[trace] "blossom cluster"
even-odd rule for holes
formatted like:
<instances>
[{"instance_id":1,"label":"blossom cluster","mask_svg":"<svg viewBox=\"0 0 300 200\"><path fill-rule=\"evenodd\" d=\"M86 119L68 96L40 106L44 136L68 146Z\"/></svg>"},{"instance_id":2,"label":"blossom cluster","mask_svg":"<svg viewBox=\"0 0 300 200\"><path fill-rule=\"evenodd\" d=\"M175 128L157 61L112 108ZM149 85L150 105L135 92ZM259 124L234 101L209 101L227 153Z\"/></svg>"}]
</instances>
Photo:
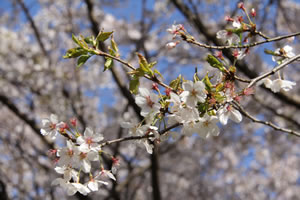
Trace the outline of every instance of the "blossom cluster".
<instances>
[{"instance_id":1,"label":"blossom cluster","mask_svg":"<svg viewBox=\"0 0 300 200\"><path fill-rule=\"evenodd\" d=\"M74 129L71 129L67 123L58 121L58 117L52 113L49 119L43 119L42 122L41 134L46 136L48 135L54 140L59 133L67 138L66 145L65 147L50 150L50 154L54 156L56 165L55 170L58 174L62 174L64 178L58 178L53 181L51 185L60 185L65 191L66 189L68 195L73 195L77 192L86 195L92 191L96 191L99 189L99 185L108 185L108 182L101 180L106 176L113 180L117 180L111 171L115 171L115 166L118 165L118 159L111 156L113 165L112 170L108 170L104 169L101 159L101 155L105 152L101 148L100 142L104 139L103 135L98 133L94 133L92 129L86 128L83 135L78 132L76 119L71 119L70 123ZM80 179L84 179L79 175L82 172L89 174L89 181L85 183L81 183ZM98 162L99 167L93 171L92 168L92 162Z\"/></svg>"},{"instance_id":2,"label":"blossom cluster","mask_svg":"<svg viewBox=\"0 0 300 200\"><path fill-rule=\"evenodd\" d=\"M154 146L172 135L168 127L180 128L182 135L187 137L196 134L204 139L220 135L220 125L227 125L229 120L239 123L243 120L238 104L244 97L254 94L254 89L249 85L243 89L238 89L235 84L236 76L236 61L244 59L249 52L249 47L237 47L249 41L247 40L256 34L256 25L251 18L255 18L256 10L252 8L249 15L243 3L239 3L238 7L247 15L248 22L241 16L234 18L228 16L224 19L231 23L231 27L217 32L216 37L232 48L233 64L223 57L222 51L216 51L214 55L208 55L206 60L212 68L217 68L220 74L218 79L213 81L211 76L199 77L196 72L192 80L186 80L180 75L168 85L162 83L155 75L161 75L157 69L152 69L156 62L149 63L142 55L138 53L140 68L135 68L128 64L132 70L129 74L133 77L130 83L130 91L136 95L135 102L141 109L140 115L145 119L137 123L125 120L121 123L122 127L128 129L129 138L145 146L147 152L152 154ZM65 189L70 196L78 192L85 195L92 191L97 191L100 184L105 185L109 183L102 180L103 175L115 181L114 173L118 160L102 149L100 142L105 139L102 135L87 127L82 135L78 132L75 118L70 121L72 128L66 123L59 121L56 115L52 114L49 119L43 119L41 133L54 139L59 134L67 138L66 147L59 148L50 152L55 156L56 164L55 171L64 177L53 180L53 185L59 185ZM72 37L74 41L79 47L68 50L65 58L72 58L81 56L78 60L79 66L85 63L87 59L93 55L101 55L106 56L105 70L110 68L113 59L120 60L117 45L111 36L112 48L109 55L97 49L99 41L103 42L110 37L113 32L105 32L101 31L97 37L88 39ZM289 91L296 83L279 78L275 80L263 76L261 83L274 92ZM287 45L272 52L272 60L279 64L295 55L291 46ZM186 31L183 25L179 24L167 29L174 39L178 36L188 42L195 42L194 38ZM104 169L101 157L104 153L110 157L113 164L110 170ZM140 87L140 77L145 77L153 81L152 88ZM179 45L179 40L166 44L167 49L172 49ZM83 183L80 171L89 174L89 181ZM166 88L165 93L161 92L158 84ZM98 168L91 170L94 162L99 164Z\"/></svg>"}]
</instances>

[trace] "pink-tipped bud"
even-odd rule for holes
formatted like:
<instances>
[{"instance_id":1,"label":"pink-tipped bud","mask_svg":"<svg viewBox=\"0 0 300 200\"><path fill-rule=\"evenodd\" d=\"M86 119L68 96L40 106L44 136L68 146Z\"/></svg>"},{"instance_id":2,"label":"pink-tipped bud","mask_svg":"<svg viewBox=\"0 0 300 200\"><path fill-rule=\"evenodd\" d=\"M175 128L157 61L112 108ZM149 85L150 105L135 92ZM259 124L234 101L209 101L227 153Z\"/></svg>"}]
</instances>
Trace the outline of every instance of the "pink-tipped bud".
<instances>
[{"instance_id":1,"label":"pink-tipped bud","mask_svg":"<svg viewBox=\"0 0 300 200\"><path fill-rule=\"evenodd\" d=\"M233 52L233 55L236 59L240 54L240 53L236 48Z\"/></svg>"},{"instance_id":2,"label":"pink-tipped bud","mask_svg":"<svg viewBox=\"0 0 300 200\"><path fill-rule=\"evenodd\" d=\"M253 7L251 10L251 15L252 17L256 17L256 11Z\"/></svg>"},{"instance_id":3,"label":"pink-tipped bud","mask_svg":"<svg viewBox=\"0 0 300 200\"><path fill-rule=\"evenodd\" d=\"M158 84L157 83L153 83L152 86L152 90L159 91Z\"/></svg>"},{"instance_id":4,"label":"pink-tipped bud","mask_svg":"<svg viewBox=\"0 0 300 200\"><path fill-rule=\"evenodd\" d=\"M222 51L216 51L214 54L216 57L222 60L224 60L224 58L222 54Z\"/></svg>"},{"instance_id":5,"label":"pink-tipped bud","mask_svg":"<svg viewBox=\"0 0 300 200\"><path fill-rule=\"evenodd\" d=\"M111 158L113 163L111 163L115 166L116 166L120 165L119 160L118 158L113 157Z\"/></svg>"},{"instance_id":6,"label":"pink-tipped bud","mask_svg":"<svg viewBox=\"0 0 300 200\"><path fill-rule=\"evenodd\" d=\"M75 127L77 126L77 119L75 118L71 118L70 121L71 125Z\"/></svg>"},{"instance_id":7,"label":"pink-tipped bud","mask_svg":"<svg viewBox=\"0 0 300 200\"><path fill-rule=\"evenodd\" d=\"M176 45L180 42L176 41L178 42L170 42L166 44L167 49L170 50L176 47Z\"/></svg>"},{"instance_id":8,"label":"pink-tipped bud","mask_svg":"<svg viewBox=\"0 0 300 200\"><path fill-rule=\"evenodd\" d=\"M254 94L254 89L252 88L247 88L243 90L243 94L247 96Z\"/></svg>"},{"instance_id":9,"label":"pink-tipped bud","mask_svg":"<svg viewBox=\"0 0 300 200\"><path fill-rule=\"evenodd\" d=\"M233 22L234 20L234 19L228 16L225 16L225 20L228 21Z\"/></svg>"},{"instance_id":10,"label":"pink-tipped bud","mask_svg":"<svg viewBox=\"0 0 300 200\"><path fill-rule=\"evenodd\" d=\"M238 102L240 102L242 98L242 96L237 96L233 98L235 99L234 100Z\"/></svg>"},{"instance_id":11,"label":"pink-tipped bud","mask_svg":"<svg viewBox=\"0 0 300 200\"><path fill-rule=\"evenodd\" d=\"M238 8L242 9L244 12L245 10L244 4L245 3L242 2L238 3Z\"/></svg>"},{"instance_id":12,"label":"pink-tipped bud","mask_svg":"<svg viewBox=\"0 0 300 200\"><path fill-rule=\"evenodd\" d=\"M166 95L169 96L170 96L171 90L172 89L168 88L165 90Z\"/></svg>"}]
</instances>

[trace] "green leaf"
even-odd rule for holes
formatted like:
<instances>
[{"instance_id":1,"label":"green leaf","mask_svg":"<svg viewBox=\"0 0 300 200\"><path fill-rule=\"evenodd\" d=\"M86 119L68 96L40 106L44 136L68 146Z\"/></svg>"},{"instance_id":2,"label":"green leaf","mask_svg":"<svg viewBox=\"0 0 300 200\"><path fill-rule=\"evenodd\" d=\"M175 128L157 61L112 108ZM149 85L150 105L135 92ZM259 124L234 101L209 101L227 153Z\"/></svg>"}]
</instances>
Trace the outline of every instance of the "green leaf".
<instances>
[{"instance_id":1,"label":"green leaf","mask_svg":"<svg viewBox=\"0 0 300 200\"><path fill-rule=\"evenodd\" d=\"M104 70L102 71L105 71L111 68L113 63L113 62L112 58L107 58L104 65Z\"/></svg>"},{"instance_id":2,"label":"green leaf","mask_svg":"<svg viewBox=\"0 0 300 200\"><path fill-rule=\"evenodd\" d=\"M225 67L223 65L217 58L212 55L209 54L206 59L206 61L212 66L210 67L216 68L223 72L225 71Z\"/></svg>"},{"instance_id":3,"label":"green leaf","mask_svg":"<svg viewBox=\"0 0 300 200\"><path fill-rule=\"evenodd\" d=\"M177 90L179 88L181 80L181 75L180 75L174 80L172 80L170 84L168 85L175 90Z\"/></svg>"},{"instance_id":4,"label":"green leaf","mask_svg":"<svg viewBox=\"0 0 300 200\"><path fill-rule=\"evenodd\" d=\"M216 92L220 92L221 91L224 89L224 84L223 83L219 83L216 87Z\"/></svg>"},{"instance_id":5,"label":"green leaf","mask_svg":"<svg viewBox=\"0 0 300 200\"><path fill-rule=\"evenodd\" d=\"M135 77L130 81L130 87L129 88L131 93L136 94L137 94L139 85L139 78Z\"/></svg>"},{"instance_id":6,"label":"green leaf","mask_svg":"<svg viewBox=\"0 0 300 200\"><path fill-rule=\"evenodd\" d=\"M63 58L67 59L70 58L75 58L87 53L88 52L84 49L80 47L75 47L77 48L72 48L68 50Z\"/></svg>"},{"instance_id":7,"label":"green leaf","mask_svg":"<svg viewBox=\"0 0 300 200\"><path fill-rule=\"evenodd\" d=\"M137 54L139 58L140 69L146 74L150 75L152 78L154 74L153 72L149 67L149 65L147 61L144 56L139 53L137 53Z\"/></svg>"},{"instance_id":8,"label":"green leaf","mask_svg":"<svg viewBox=\"0 0 300 200\"><path fill-rule=\"evenodd\" d=\"M97 35L96 39L97 45L100 41L103 42L108 39L113 32L114 31L110 32L105 32L101 31L100 33L99 31L98 37Z\"/></svg>"},{"instance_id":9,"label":"green leaf","mask_svg":"<svg viewBox=\"0 0 300 200\"><path fill-rule=\"evenodd\" d=\"M118 53L119 50L117 45L115 41L114 42L114 38L112 34L111 40L111 44L112 48L115 52L117 55Z\"/></svg>"},{"instance_id":10,"label":"green leaf","mask_svg":"<svg viewBox=\"0 0 300 200\"><path fill-rule=\"evenodd\" d=\"M157 64L157 61L155 61L150 63L149 63L148 67L149 65L149 68L151 68Z\"/></svg>"},{"instance_id":11,"label":"green leaf","mask_svg":"<svg viewBox=\"0 0 300 200\"><path fill-rule=\"evenodd\" d=\"M207 90L210 91L211 91L212 87L213 87L208 76L208 73L204 78L203 82L205 83L206 87Z\"/></svg>"},{"instance_id":12,"label":"green leaf","mask_svg":"<svg viewBox=\"0 0 300 200\"><path fill-rule=\"evenodd\" d=\"M78 46L82 47L82 45L79 39L77 38L76 37L73 33L72 35L72 39Z\"/></svg>"},{"instance_id":13,"label":"green leaf","mask_svg":"<svg viewBox=\"0 0 300 200\"><path fill-rule=\"evenodd\" d=\"M83 55L80 57L79 58L77 61L77 68L81 67L91 56L92 55L86 55L88 54L84 55Z\"/></svg>"},{"instance_id":14,"label":"green leaf","mask_svg":"<svg viewBox=\"0 0 300 200\"><path fill-rule=\"evenodd\" d=\"M158 74L161 78L163 78L162 74L156 69L154 69L154 73Z\"/></svg>"},{"instance_id":15,"label":"green leaf","mask_svg":"<svg viewBox=\"0 0 300 200\"><path fill-rule=\"evenodd\" d=\"M95 44L94 41L95 40L94 36L92 36L84 38L84 40L87 44L94 45Z\"/></svg>"}]
</instances>

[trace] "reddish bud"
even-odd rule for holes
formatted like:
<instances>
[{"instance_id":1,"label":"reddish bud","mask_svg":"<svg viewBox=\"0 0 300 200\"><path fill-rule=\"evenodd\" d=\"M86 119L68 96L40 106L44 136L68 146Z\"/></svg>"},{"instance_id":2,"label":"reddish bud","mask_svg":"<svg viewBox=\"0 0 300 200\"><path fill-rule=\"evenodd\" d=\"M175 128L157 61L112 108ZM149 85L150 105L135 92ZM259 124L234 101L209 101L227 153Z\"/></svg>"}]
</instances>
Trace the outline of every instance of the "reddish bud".
<instances>
[{"instance_id":1,"label":"reddish bud","mask_svg":"<svg viewBox=\"0 0 300 200\"><path fill-rule=\"evenodd\" d=\"M120 165L119 160L118 158L113 157L111 158L114 166L116 166Z\"/></svg>"},{"instance_id":2,"label":"reddish bud","mask_svg":"<svg viewBox=\"0 0 300 200\"><path fill-rule=\"evenodd\" d=\"M77 119L76 118L72 118L71 120L70 118L70 122L72 126L76 127L77 125Z\"/></svg>"},{"instance_id":3,"label":"reddish bud","mask_svg":"<svg viewBox=\"0 0 300 200\"><path fill-rule=\"evenodd\" d=\"M222 60L224 60L224 58L222 54L222 51L216 51L214 54L216 57Z\"/></svg>"},{"instance_id":4,"label":"reddish bud","mask_svg":"<svg viewBox=\"0 0 300 200\"><path fill-rule=\"evenodd\" d=\"M235 99L234 100L238 102L240 102L242 98L242 96L237 96L233 98Z\"/></svg>"},{"instance_id":5,"label":"reddish bud","mask_svg":"<svg viewBox=\"0 0 300 200\"><path fill-rule=\"evenodd\" d=\"M244 21L243 16L238 16L237 19L237 21L241 22L240 23Z\"/></svg>"},{"instance_id":6,"label":"reddish bud","mask_svg":"<svg viewBox=\"0 0 300 200\"><path fill-rule=\"evenodd\" d=\"M62 123L61 125L60 123L59 132L62 133L66 133L66 130L70 129L69 128L68 124L64 123Z\"/></svg>"},{"instance_id":7,"label":"reddish bud","mask_svg":"<svg viewBox=\"0 0 300 200\"><path fill-rule=\"evenodd\" d=\"M239 55L240 53L236 48L233 52L233 55L236 59Z\"/></svg>"},{"instance_id":8,"label":"reddish bud","mask_svg":"<svg viewBox=\"0 0 300 200\"><path fill-rule=\"evenodd\" d=\"M211 105L215 105L217 101L216 100L215 98L211 98L209 101L210 106Z\"/></svg>"},{"instance_id":9,"label":"reddish bud","mask_svg":"<svg viewBox=\"0 0 300 200\"><path fill-rule=\"evenodd\" d=\"M243 95L249 96L250 95L254 94L254 89L252 88L247 88L243 90Z\"/></svg>"},{"instance_id":10,"label":"reddish bud","mask_svg":"<svg viewBox=\"0 0 300 200\"><path fill-rule=\"evenodd\" d=\"M57 150L58 149L49 149L48 152L49 155L52 156L56 156Z\"/></svg>"},{"instance_id":11,"label":"reddish bud","mask_svg":"<svg viewBox=\"0 0 300 200\"><path fill-rule=\"evenodd\" d=\"M167 88L165 91L166 95L169 96L170 96L171 90L171 88Z\"/></svg>"},{"instance_id":12,"label":"reddish bud","mask_svg":"<svg viewBox=\"0 0 300 200\"><path fill-rule=\"evenodd\" d=\"M238 3L238 8L242 9L244 12L245 10L244 4L245 3L242 2Z\"/></svg>"},{"instance_id":13,"label":"reddish bud","mask_svg":"<svg viewBox=\"0 0 300 200\"><path fill-rule=\"evenodd\" d=\"M153 83L152 86L152 90L159 91L158 86L158 84L157 83Z\"/></svg>"},{"instance_id":14,"label":"reddish bud","mask_svg":"<svg viewBox=\"0 0 300 200\"><path fill-rule=\"evenodd\" d=\"M253 7L251 10L251 15L252 17L256 17L256 11Z\"/></svg>"},{"instance_id":15,"label":"reddish bud","mask_svg":"<svg viewBox=\"0 0 300 200\"><path fill-rule=\"evenodd\" d=\"M228 21L233 22L234 20L234 19L228 16L225 16L225 20Z\"/></svg>"}]
</instances>

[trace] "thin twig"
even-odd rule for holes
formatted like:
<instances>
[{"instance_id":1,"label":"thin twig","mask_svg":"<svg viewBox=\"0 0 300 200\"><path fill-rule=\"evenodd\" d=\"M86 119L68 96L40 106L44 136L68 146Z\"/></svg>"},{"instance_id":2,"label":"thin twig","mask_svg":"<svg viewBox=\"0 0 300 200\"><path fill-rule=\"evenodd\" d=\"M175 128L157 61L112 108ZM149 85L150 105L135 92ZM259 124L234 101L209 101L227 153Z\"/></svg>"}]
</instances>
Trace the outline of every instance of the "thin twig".
<instances>
[{"instance_id":1,"label":"thin twig","mask_svg":"<svg viewBox=\"0 0 300 200\"><path fill-rule=\"evenodd\" d=\"M234 78L239 81L247 83L250 83L252 81L248 79L241 78L235 75Z\"/></svg>"},{"instance_id":2,"label":"thin twig","mask_svg":"<svg viewBox=\"0 0 300 200\"><path fill-rule=\"evenodd\" d=\"M117 57L111 55L105 52L98 50L96 50L97 55L111 58L121 63L126 66L132 70L136 70L136 68L134 67L129 63ZM160 85L166 88L170 89L175 92L171 87L157 79L156 77L151 77L148 75L144 75L144 77L150 80L155 82Z\"/></svg>"},{"instance_id":3,"label":"thin twig","mask_svg":"<svg viewBox=\"0 0 300 200\"><path fill-rule=\"evenodd\" d=\"M201 43L197 41L188 39L189 40L184 40L187 41L189 43L195 44L195 45L206 48L211 49L216 49L221 50L225 49L240 48L248 48L260 45L266 43L277 41L288 38L300 35L300 32L296 32L298 33L295 33L287 35L275 37L270 39L265 39L267 40L252 43L243 45L239 45L215 46L204 44Z\"/></svg>"},{"instance_id":4,"label":"thin twig","mask_svg":"<svg viewBox=\"0 0 300 200\"><path fill-rule=\"evenodd\" d=\"M138 136L132 136L121 138L116 139L107 141L100 144L101 147L115 143L131 140L139 140L147 138L154 137L154 135L152 135L146 134L148 135ZM176 123L160 131L159 132L160 135L164 135L166 133L170 130L179 126L183 124L180 123Z\"/></svg>"},{"instance_id":5,"label":"thin twig","mask_svg":"<svg viewBox=\"0 0 300 200\"><path fill-rule=\"evenodd\" d=\"M257 82L267 77L268 76L273 74L285 67L289 64L298 59L299 57L300 59L300 54L299 54L295 56L290 59L287 60L281 64L274 68L270 71L266 73L251 80L251 81L247 87L249 88L251 87Z\"/></svg>"},{"instance_id":6,"label":"thin twig","mask_svg":"<svg viewBox=\"0 0 300 200\"><path fill-rule=\"evenodd\" d=\"M295 131L290 129L284 128L282 128L272 123L272 122L260 120L249 114L239 103L235 102L233 102L234 106L237 107L242 114L250 119L254 122L256 123L260 123L268 126L274 129L275 130L288 133L292 135L294 135L298 137L300 137L300 132Z\"/></svg>"}]
</instances>

